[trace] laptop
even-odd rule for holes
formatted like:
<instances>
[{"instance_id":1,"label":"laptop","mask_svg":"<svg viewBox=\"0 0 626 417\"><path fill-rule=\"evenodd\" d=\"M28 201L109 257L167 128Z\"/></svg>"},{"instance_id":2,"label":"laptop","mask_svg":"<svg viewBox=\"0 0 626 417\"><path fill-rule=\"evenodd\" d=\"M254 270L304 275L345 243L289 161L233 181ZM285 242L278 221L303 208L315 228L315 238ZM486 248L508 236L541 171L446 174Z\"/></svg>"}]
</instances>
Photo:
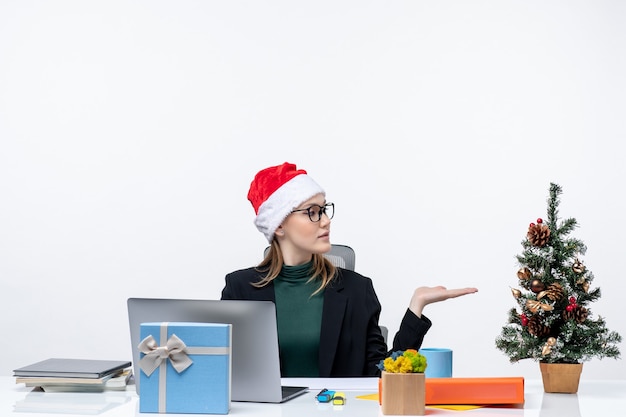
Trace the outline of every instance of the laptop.
<instances>
[{"instance_id":1,"label":"laptop","mask_svg":"<svg viewBox=\"0 0 626 417\"><path fill-rule=\"evenodd\" d=\"M309 391L307 387L295 387L281 386L281 380L275 304L269 301L225 300L159 299L147 298L129 298L127 302L136 388L140 396L139 367L140 351L136 348L140 343L140 324L146 322L199 322L232 324L232 362L231 401L281 403Z\"/></svg>"}]
</instances>

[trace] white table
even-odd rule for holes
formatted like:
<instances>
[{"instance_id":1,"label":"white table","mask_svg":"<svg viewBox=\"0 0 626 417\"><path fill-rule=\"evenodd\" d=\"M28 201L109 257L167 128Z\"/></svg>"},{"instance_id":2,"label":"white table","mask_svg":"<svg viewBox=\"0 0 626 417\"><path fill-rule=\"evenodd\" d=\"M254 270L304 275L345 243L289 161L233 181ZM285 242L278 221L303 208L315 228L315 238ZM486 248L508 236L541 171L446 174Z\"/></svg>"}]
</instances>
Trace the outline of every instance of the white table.
<instances>
[{"instance_id":1,"label":"white table","mask_svg":"<svg viewBox=\"0 0 626 417\"><path fill-rule=\"evenodd\" d=\"M455 411L426 407L427 416L452 415L459 417L500 417L507 416L530 417L534 416L549 417L626 417L626 380L614 381L589 381L581 380L578 394L544 394L541 381L525 380L525 403L523 407L487 407L464 411ZM283 404L267 404L232 402L230 415L260 417L354 417L383 416L377 401L358 399L358 395L376 393L377 379L365 378L344 380L340 379L284 380L285 384L297 385L304 382L311 387L310 392ZM64 417L86 415L99 415L106 417L152 416L157 414L140 414L138 410L138 398L132 385L125 391L113 391L102 393L51 393L35 392L21 384L15 384L14 377L0 377L0 416L40 417L45 416ZM323 387L344 391L348 397L345 406L315 403L314 396Z\"/></svg>"}]
</instances>

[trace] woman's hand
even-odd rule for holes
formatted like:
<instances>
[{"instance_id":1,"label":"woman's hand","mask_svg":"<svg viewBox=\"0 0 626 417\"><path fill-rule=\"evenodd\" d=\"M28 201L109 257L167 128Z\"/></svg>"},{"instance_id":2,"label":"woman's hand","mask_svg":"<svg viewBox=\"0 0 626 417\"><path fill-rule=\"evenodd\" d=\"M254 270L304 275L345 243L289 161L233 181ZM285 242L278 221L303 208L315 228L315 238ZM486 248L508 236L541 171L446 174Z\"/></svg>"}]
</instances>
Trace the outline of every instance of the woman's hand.
<instances>
[{"instance_id":1,"label":"woman's hand","mask_svg":"<svg viewBox=\"0 0 626 417\"><path fill-rule=\"evenodd\" d=\"M476 293L478 289L473 287L454 289L448 289L443 286L438 286L434 287L420 287L415 290L411 299L409 308L416 316L421 317L423 308L427 305L433 303L438 302L472 293Z\"/></svg>"}]
</instances>

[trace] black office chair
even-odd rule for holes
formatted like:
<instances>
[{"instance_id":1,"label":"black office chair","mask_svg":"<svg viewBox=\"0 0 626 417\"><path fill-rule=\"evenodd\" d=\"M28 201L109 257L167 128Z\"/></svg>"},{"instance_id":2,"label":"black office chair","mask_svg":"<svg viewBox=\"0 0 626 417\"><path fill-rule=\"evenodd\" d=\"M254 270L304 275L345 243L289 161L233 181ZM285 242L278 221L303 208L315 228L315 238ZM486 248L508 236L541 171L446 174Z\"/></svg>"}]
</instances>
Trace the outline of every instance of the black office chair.
<instances>
[{"instance_id":1,"label":"black office chair","mask_svg":"<svg viewBox=\"0 0 626 417\"><path fill-rule=\"evenodd\" d=\"M326 257L334 266L355 271L355 253L353 249L347 245L331 244L331 250L325 254ZM388 330L385 326L379 326L385 341L387 343ZM264 252L264 256L266 256L269 250L269 245Z\"/></svg>"}]
</instances>

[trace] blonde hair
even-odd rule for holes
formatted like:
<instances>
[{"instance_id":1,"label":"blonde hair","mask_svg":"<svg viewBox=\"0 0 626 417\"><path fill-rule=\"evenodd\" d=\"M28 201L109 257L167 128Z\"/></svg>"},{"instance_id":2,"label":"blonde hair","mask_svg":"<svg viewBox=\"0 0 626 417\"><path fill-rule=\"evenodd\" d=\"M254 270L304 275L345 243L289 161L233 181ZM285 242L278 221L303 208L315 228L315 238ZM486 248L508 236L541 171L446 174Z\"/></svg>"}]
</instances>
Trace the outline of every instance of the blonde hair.
<instances>
[{"instance_id":1,"label":"blonde hair","mask_svg":"<svg viewBox=\"0 0 626 417\"><path fill-rule=\"evenodd\" d=\"M264 287L275 279L281 272L284 261L278 241L273 238L268 251L263 261L257 266L257 270L266 274L261 280L251 284L256 287ZM337 271L336 267L322 254L313 254L313 263L311 269L311 277L308 282L309 282L319 277L320 283L320 287L312 294L316 294L324 289L333 279L336 275Z\"/></svg>"}]
</instances>

